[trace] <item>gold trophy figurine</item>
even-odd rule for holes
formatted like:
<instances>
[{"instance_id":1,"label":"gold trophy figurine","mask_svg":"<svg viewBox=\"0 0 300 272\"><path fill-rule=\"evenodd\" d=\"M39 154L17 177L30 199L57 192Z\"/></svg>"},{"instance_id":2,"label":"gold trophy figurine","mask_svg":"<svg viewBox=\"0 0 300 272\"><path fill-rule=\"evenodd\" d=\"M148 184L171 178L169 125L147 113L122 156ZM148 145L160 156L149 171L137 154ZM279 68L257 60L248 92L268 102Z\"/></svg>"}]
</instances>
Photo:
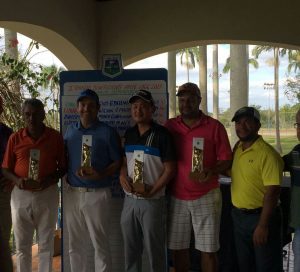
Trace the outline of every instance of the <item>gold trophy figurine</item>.
<instances>
[{"instance_id":1,"label":"gold trophy figurine","mask_svg":"<svg viewBox=\"0 0 300 272\"><path fill-rule=\"evenodd\" d=\"M193 138L192 161L192 169L191 169L193 173L201 173L203 170L203 138Z\"/></svg>"},{"instance_id":2,"label":"gold trophy figurine","mask_svg":"<svg viewBox=\"0 0 300 272\"><path fill-rule=\"evenodd\" d=\"M39 161L35 159L31 158L30 157L29 170L29 179L31 179L36 181L38 180L39 170L38 172L39 165Z\"/></svg>"},{"instance_id":3,"label":"gold trophy figurine","mask_svg":"<svg viewBox=\"0 0 300 272\"><path fill-rule=\"evenodd\" d=\"M91 158L92 152L92 135L83 135L82 138L82 143L81 162L81 168L85 174L90 175L88 174L92 174Z\"/></svg>"},{"instance_id":4,"label":"gold trophy figurine","mask_svg":"<svg viewBox=\"0 0 300 272\"><path fill-rule=\"evenodd\" d=\"M143 159L144 152L142 151L134 151L134 164L133 183L132 185L135 192L140 193L144 193L145 191L145 185L143 181L143 168L144 164Z\"/></svg>"},{"instance_id":5,"label":"gold trophy figurine","mask_svg":"<svg viewBox=\"0 0 300 272\"><path fill-rule=\"evenodd\" d=\"M39 178L39 166L40 154L40 150L35 149L31 149L30 152L29 165L28 174L28 178L26 182L26 186L31 189L36 189L40 188L40 184L38 180Z\"/></svg>"},{"instance_id":6,"label":"gold trophy figurine","mask_svg":"<svg viewBox=\"0 0 300 272\"><path fill-rule=\"evenodd\" d=\"M91 165L91 147L84 143L83 142L82 153L82 166L85 167L90 167Z\"/></svg>"},{"instance_id":7,"label":"gold trophy figurine","mask_svg":"<svg viewBox=\"0 0 300 272\"><path fill-rule=\"evenodd\" d=\"M193 160L192 164L193 164L192 168L192 172L198 172L200 173L203 169L203 150L201 149L196 148L198 147L193 147L193 156L192 160Z\"/></svg>"}]
</instances>

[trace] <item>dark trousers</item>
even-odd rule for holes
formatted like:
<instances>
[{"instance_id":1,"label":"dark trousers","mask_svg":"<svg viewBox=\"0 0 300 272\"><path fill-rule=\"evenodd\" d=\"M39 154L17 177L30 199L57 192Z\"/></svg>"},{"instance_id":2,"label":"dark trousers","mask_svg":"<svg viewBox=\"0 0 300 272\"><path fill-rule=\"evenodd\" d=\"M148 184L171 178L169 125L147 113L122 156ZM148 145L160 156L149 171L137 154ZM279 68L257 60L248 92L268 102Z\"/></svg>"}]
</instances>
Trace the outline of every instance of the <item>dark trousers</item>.
<instances>
[{"instance_id":1,"label":"dark trousers","mask_svg":"<svg viewBox=\"0 0 300 272\"><path fill-rule=\"evenodd\" d=\"M250 214L233 207L232 211L232 215L234 230L234 235L237 252L237 256L240 272L283 272L282 255L281 228L281 211L279 207L275 209L269 223L269 229L268 240L266 244L258 247L254 247L253 242L253 234L260 217L260 213Z\"/></svg>"},{"instance_id":2,"label":"dark trousers","mask_svg":"<svg viewBox=\"0 0 300 272\"><path fill-rule=\"evenodd\" d=\"M146 250L149 263L149 271L154 272L163 272L167 271L166 250L166 244L165 209L165 198L157 199L135 199L129 196L125 196L124 204L121 217L121 228L124 242L125 264L125 271L130 272L137 272L142 271L142 259L143 249Z\"/></svg>"}]
</instances>

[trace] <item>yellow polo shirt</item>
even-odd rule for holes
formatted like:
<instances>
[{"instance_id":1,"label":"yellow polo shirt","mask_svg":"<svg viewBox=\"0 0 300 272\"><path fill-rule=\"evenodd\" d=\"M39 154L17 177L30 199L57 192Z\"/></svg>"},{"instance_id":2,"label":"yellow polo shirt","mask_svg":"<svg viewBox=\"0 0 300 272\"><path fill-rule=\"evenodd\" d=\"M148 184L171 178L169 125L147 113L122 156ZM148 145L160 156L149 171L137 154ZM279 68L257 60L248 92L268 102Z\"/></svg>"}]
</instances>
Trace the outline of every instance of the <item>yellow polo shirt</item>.
<instances>
[{"instance_id":1,"label":"yellow polo shirt","mask_svg":"<svg viewBox=\"0 0 300 272\"><path fill-rule=\"evenodd\" d=\"M258 208L263 206L263 201L266 190L266 186L275 185L280 185L282 180L283 162L279 154L272 146L265 142L261 136L252 144L252 146L243 151L240 143L235 152L231 171L232 179L231 192L232 198L232 202L235 207L250 209Z\"/></svg>"}]
</instances>

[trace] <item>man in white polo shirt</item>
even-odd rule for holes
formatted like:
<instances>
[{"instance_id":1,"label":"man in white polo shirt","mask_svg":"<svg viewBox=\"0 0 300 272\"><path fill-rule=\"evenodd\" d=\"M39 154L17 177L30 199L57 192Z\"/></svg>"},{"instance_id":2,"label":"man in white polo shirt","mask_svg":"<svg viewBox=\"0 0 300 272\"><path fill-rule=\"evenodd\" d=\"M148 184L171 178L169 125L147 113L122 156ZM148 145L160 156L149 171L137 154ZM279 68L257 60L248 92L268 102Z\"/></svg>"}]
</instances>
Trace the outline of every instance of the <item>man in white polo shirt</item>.
<instances>
[{"instance_id":1,"label":"man in white polo shirt","mask_svg":"<svg viewBox=\"0 0 300 272\"><path fill-rule=\"evenodd\" d=\"M124 242L125 254L125 272L135 272L142 271L142 256L143 248L145 248L147 253L151 272L167 272L166 257L165 197L165 186L175 174L175 158L174 147L171 135L166 128L154 122L152 118L155 111L155 107L151 92L144 90L140 90L129 99L131 106L131 115L136 125L126 131L125 136L125 151L126 155L121 170L120 182L126 194L121 219L121 225ZM144 189L138 188L137 183Z\"/></svg>"}]
</instances>

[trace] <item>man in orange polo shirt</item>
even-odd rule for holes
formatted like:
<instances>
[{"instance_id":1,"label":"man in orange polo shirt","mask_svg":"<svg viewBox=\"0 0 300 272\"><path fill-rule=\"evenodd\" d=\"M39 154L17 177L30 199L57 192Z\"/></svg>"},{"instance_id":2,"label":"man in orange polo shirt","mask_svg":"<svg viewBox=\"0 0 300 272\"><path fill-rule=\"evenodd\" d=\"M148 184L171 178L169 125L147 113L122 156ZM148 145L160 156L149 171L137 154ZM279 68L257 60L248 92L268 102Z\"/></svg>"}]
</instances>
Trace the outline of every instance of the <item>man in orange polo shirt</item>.
<instances>
[{"instance_id":1,"label":"man in orange polo shirt","mask_svg":"<svg viewBox=\"0 0 300 272\"><path fill-rule=\"evenodd\" d=\"M34 230L36 230L38 239L39 253L39 272L52 272L52 266L53 244L54 231L57 219L58 201L58 193L57 184L58 180L65 172L65 160L63 140L62 136L55 130L44 125L45 113L43 103L37 99L27 99L24 103L22 110L24 120L26 127L13 134L9 139L2 166L3 175L15 184L11 197L11 204L13 228L16 242L17 256L16 267L17 265L17 272L30 272L32 268L31 251Z\"/></svg>"}]
</instances>

